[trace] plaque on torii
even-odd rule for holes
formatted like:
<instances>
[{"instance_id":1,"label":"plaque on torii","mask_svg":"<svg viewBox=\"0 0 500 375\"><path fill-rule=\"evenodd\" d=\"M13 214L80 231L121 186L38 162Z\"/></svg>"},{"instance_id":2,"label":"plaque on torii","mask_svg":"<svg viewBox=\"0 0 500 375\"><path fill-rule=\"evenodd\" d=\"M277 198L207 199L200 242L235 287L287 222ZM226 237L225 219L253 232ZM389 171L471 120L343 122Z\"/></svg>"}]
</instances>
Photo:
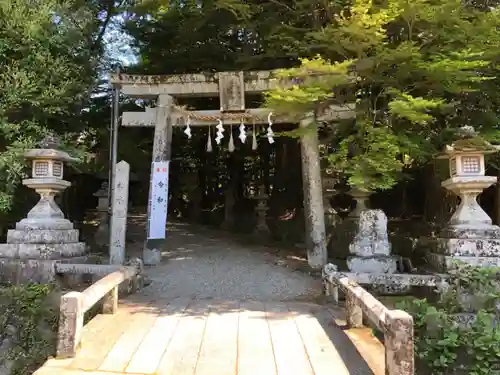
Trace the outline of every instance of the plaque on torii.
<instances>
[{"instance_id":1,"label":"plaque on torii","mask_svg":"<svg viewBox=\"0 0 500 375\"><path fill-rule=\"evenodd\" d=\"M222 72L218 74L219 83L219 87L220 109L221 113L236 113L245 111L245 92L244 73L240 71L241 72Z\"/></svg>"}]
</instances>

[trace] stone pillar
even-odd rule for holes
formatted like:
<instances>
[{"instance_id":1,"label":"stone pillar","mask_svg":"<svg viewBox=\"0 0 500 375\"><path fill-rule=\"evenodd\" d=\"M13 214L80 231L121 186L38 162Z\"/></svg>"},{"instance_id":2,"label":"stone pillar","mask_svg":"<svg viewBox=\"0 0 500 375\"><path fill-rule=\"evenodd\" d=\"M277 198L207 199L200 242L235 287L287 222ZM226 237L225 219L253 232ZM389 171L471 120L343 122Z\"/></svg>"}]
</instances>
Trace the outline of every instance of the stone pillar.
<instances>
[{"instance_id":1,"label":"stone pillar","mask_svg":"<svg viewBox=\"0 0 500 375\"><path fill-rule=\"evenodd\" d=\"M386 317L386 329L384 334L384 338L386 371L386 375L415 375L415 367L414 328L413 318L406 312L399 310L390 310Z\"/></svg>"},{"instance_id":2,"label":"stone pillar","mask_svg":"<svg viewBox=\"0 0 500 375\"><path fill-rule=\"evenodd\" d=\"M173 102L173 98L169 95L161 94L158 98L158 106L156 110L156 115L153 150L152 162L169 161L171 157L172 120L170 115L172 110ZM161 249L164 245L165 239L148 239L146 241L143 253L143 260L145 265L155 265L160 263L161 259ZM150 180L148 211L148 218L151 218L151 210L152 180ZM153 173L153 165L152 163L151 177ZM149 233L149 224L146 232ZM168 196L164 198L168 201Z\"/></svg>"},{"instance_id":3,"label":"stone pillar","mask_svg":"<svg viewBox=\"0 0 500 375\"><path fill-rule=\"evenodd\" d=\"M128 163L122 160L116 165L115 176L113 183L114 185L112 192L112 209L110 237L110 264L125 264L125 258L126 234L128 202L129 182L130 167Z\"/></svg>"},{"instance_id":4,"label":"stone pillar","mask_svg":"<svg viewBox=\"0 0 500 375\"><path fill-rule=\"evenodd\" d=\"M258 202L256 207L257 215L257 224L254 230L254 234L260 238L265 237L270 235L270 230L267 224L267 212L269 208L267 205L268 194L267 196L265 189L266 190L263 184L259 186L258 194L254 198Z\"/></svg>"},{"instance_id":5,"label":"stone pillar","mask_svg":"<svg viewBox=\"0 0 500 375\"><path fill-rule=\"evenodd\" d=\"M306 244L308 260L309 265L313 268L318 269L325 265L327 261L327 252L322 189L319 148L319 141L313 118L310 117L300 122L300 128L309 128L301 138L301 154L303 185L304 206L306 234Z\"/></svg>"},{"instance_id":6,"label":"stone pillar","mask_svg":"<svg viewBox=\"0 0 500 375\"><path fill-rule=\"evenodd\" d=\"M99 223L98 227L94 235L95 242L101 249L109 244L109 209L108 200L109 186L107 181L103 181L101 185L100 189L93 195L98 198L98 203L97 208Z\"/></svg>"}]
</instances>

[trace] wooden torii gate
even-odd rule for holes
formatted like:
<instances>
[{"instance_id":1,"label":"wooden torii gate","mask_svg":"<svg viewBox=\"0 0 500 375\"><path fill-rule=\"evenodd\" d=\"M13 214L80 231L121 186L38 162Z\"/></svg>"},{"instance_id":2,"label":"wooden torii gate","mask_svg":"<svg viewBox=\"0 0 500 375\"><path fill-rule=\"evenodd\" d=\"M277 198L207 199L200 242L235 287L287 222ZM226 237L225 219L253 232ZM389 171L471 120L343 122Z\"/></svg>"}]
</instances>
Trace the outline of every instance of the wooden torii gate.
<instances>
[{"instance_id":1,"label":"wooden torii gate","mask_svg":"<svg viewBox=\"0 0 500 375\"><path fill-rule=\"evenodd\" d=\"M251 118L257 124L266 124L270 110L260 108L247 108L245 104L245 94L258 94L275 88L278 82L273 78L273 71L265 71L243 72L222 72L207 74L163 75L149 75L110 74L110 83L123 94L135 98L156 99L156 108L146 108L146 112L123 112L122 117L122 126L143 126L154 127L154 139L152 161L152 175L150 185L150 200L148 206L148 217L150 221L154 207L151 201L155 163L168 162L171 157L171 139L173 126L185 126L185 119L189 116L190 126L206 126L215 124L222 120L225 125L240 124L241 120ZM317 132L306 132L301 138L301 153L306 231L306 244L309 265L314 268L321 268L327 262L327 248L325 230L318 137ZM182 97L216 97L220 98L220 110L185 111L175 105L175 99ZM159 263L161 256L160 250L165 237L165 230L162 236L151 237L148 223L148 238L145 244L143 258L145 264L152 265ZM332 120L354 117L353 107L329 106L319 119ZM315 120L311 115L301 120L298 126L306 127ZM292 122L284 117L272 118L275 123Z\"/></svg>"}]
</instances>

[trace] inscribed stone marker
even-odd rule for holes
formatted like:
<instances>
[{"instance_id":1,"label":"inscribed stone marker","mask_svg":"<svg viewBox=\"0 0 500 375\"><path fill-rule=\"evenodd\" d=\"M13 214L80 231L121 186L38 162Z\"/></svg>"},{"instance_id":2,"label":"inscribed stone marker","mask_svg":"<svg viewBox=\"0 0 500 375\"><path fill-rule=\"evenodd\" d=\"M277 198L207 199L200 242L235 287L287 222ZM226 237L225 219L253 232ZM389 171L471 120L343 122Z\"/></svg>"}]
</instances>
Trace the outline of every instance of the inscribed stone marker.
<instances>
[{"instance_id":1,"label":"inscribed stone marker","mask_svg":"<svg viewBox=\"0 0 500 375\"><path fill-rule=\"evenodd\" d=\"M129 179L130 167L128 163L122 160L116 166L113 192L112 197L111 235L110 242L110 264L124 264L125 258L125 248L126 230L128 205Z\"/></svg>"}]
</instances>

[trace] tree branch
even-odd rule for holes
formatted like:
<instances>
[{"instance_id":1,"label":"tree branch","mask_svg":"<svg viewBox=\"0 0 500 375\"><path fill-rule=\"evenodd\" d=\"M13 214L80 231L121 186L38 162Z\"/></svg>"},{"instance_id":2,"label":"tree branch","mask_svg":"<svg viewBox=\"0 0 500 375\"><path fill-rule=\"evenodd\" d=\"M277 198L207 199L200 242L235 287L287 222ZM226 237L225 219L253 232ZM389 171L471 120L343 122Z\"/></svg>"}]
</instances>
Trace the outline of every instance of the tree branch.
<instances>
[{"instance_id":1,"label":"tree branch","mask_svg":"<svg viewBox=\"0 0 500 375\"><path fill-rule=\"evenodd\" d=\"M115 4L113 0L111 0L108 5L106 12L106 17L103 22L101 26L101 29L91 47L91 51L95 51L95 50L101 43L108 26L111 20L115 8ZM123 4L123 0L122 0L118 6L119 7Z\"/></svg>"}]
</instances>

